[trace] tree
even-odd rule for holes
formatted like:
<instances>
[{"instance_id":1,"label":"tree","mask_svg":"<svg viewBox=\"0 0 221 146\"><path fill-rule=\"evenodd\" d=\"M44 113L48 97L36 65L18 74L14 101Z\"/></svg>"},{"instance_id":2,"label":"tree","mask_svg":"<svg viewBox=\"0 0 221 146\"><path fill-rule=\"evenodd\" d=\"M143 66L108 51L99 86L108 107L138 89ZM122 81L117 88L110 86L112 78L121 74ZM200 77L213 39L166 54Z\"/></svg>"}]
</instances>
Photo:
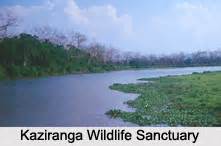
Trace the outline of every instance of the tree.
<instances>
[{"instance_id":1,"label":"tree","mask_svg":"<svg viewBox=\"0 0 221 146\"><path fill-rule=\"evenodd\" d=\"M16 26L17 22L18 22L18 20L15 14L11 10L5 9L3 10L1 10L0 13L0 37L3 38L7 36L8 35L8 31L10 27Z\"/></svg>"},{"instance_id":2,"label":"tree","mask_svg":"<svg viewBox=\"0 0 221 146\"><path fill-rule=\"evenodd\" d=\"M66 35L56 29L49 26L41 26L43 27L34 28L32 31L33 34L37 36L42 40L51 42L51 43L63 46L65 46L67 43L68 42L67 39Z\"/></svg>"},{"instance_id":3,"label":"tree","mask_svg":"<svg viewBox=\"0 0 221 146\"><path fill-rule=\"evenodd\" d=\"M112 47L107 48L105 49L104 60L105 63L113 63L119 61L117 60L116 59L116 55L120 54L118 53L120 52L116 49Z\"/></svg>"},{"instance_id":4,"label":"tree","mask_svg":"<svg viewBox=\"0 0 221 146\"><path fill-rule=\"evenodd\" d=\"M77 48L81 48L84 42L86 42L87 38L86 36L78 32L74 33L73 32L72 39L72 40Z\"/></svg>"},{"instance_id":5,"label":"tree","mask_svg":"<svg viewBox=\"0 0 221 146\"><path fill-rule=\"evenodd\" d=\"M105 51L106 47L103 45L99 43L95 42L95 43L90 44L90 46L87 50L91 57L95 58L100 61L103 62L105 62L105 58L104 60L105 55Z\"/></svg>"}]
</instances>

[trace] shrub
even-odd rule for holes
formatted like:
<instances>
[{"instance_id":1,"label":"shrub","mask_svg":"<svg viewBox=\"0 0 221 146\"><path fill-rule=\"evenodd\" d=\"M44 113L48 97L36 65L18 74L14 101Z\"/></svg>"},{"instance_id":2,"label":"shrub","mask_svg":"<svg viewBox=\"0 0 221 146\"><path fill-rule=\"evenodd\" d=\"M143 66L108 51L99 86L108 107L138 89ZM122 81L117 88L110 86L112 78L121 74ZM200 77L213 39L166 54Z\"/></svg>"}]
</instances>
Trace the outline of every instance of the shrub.
<instances>
[{"instance_id":1,"label":"shrub","mask_svg":"<svg viewBox=\"0 0 221 146\"><path fill-rule=\"evenodd\" d=\"M6 74L5 70L1 65L0 68L0 79L5 79L6 78Z\"/></svg>"}]
</instances>

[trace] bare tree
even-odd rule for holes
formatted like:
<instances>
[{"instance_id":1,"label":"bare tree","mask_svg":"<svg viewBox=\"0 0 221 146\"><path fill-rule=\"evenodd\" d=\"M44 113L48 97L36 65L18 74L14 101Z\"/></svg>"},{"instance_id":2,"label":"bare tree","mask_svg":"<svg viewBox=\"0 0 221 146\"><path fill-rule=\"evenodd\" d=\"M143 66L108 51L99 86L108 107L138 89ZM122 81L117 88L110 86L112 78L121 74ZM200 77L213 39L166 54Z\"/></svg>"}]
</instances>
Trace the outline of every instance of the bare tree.
<instances>
[{"instance_id":1,"label":"bare tree","mask_svg":"<svg viewBox=\"0 0 221 146\"><path fill-rule=\"evenodd\" d=\"M87 37L85 35L78 32L74 33L73 32L72 39L73 42L77 48L81 48L83 44L83 43L87 41Z\"/></svg>"},{"instance_id":2,"label":"bare tree","mask_svg":"<svg viewBox=\"0 0 221 146\"><path fill-rule=\"evenodd\" d=\"M18 20L16 16L13 11L6 9L2 10L0 12L0 37L6 37L9 29L11 27L16 26L17 22L18 22Z\"/></svg>"},{"instance_id":3,"label":"bare tree","mask_svg":"<svg viewBox=\"0 0 221 146\"><path fill-rule=\"evenodd\" d=\"M42 40L51 40L51 39L54 35L56 30L51 28L52 27L47 26L44 26L35 28L32 30L32 34L33 34L37 36Z\"/></svg>"},{"instance_id":4,"label":"bare tree","mask_svg":"<svg viewBox=\"0 0 221 146\"><path fill-rule=\"evenodd\" d=\"M42 40L48 41L52 43L65 46L68 42L67 40L67 36L63 33L54 28L53 28L49 26L43 26L41 27L35 28L32 30L32 34L36 35L37 36Z\"/></svg>"},{"instance_id":5,"label":"bare tree","mask_svg":"<svg viewBox=\"0 0 221 146\"><path fill-rule=\"evenodd\" d=\"M65 34L64 34L60 32L60 33L55 34L52 41L54 42L52 43L55 43L59 45L61 45L65 47L66 47L66 46L68 42L67 40L68 40Z\"/></svg>"},{"instance_id":6,"label":"bare tree","mask_svg":"<svg viewBox=\"0 0 221 146\"><path fill-rule=\"evenodd\" d=\"M132 59L133 53L131 52L124 52L123 55L123 59L125 64L128 64L131 59Z\"/></svg>"},{"instance_id":7,"label":"bare tree","mask_svg":"<svg viewBox=\"0 0 221 146\"><path fill-rule=\"evenodd\" d=\"M69 38L68 45L69 48L77 48L75 36L75 33L77 32L73 31L69 33L68 38Z\"/></svg>"},{"instance_id":8,"label":"bare tree","mask_svg":"<svg viewBox=\"0 0 221 146\"><path fill-rule=\"evenodd\" d=\"M105 51L106 47L103 45L99 43L95 42L96 43L91 43L89 49L88 47L87 51L90 55L90 56L99 60L102 62L105 62Z\"/></svg>"},{"instance_id":9,"label":"bare tree","mask_svg":"<svg viewBox=\"0 0 221 146\"><path fill-rule=\"evenodd\" d=\"M106 62L110 62L108 63L112 62L112 63L116 61L115 58L118 53L118 50L112 47L107 48L105 49L104 60Z\"/></svg>"}]
</instances>

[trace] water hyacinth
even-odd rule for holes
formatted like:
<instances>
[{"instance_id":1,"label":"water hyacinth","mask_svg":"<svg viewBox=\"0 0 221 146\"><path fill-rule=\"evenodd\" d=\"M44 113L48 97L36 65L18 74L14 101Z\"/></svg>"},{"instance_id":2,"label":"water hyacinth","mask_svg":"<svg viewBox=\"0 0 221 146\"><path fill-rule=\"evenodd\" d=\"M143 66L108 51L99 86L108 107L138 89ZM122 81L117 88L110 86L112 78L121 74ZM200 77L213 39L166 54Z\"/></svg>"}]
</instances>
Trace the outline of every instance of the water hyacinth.
<instances>
[{"instance_id":1,"label":"water hyacinth","mask_svg":"<svg viewBox=\"0 0 221 146\"><path fill-rule=\"evenodd\" d=\"M119 110L112 110L106 113L114 118L121 118L126 121L132 122L142 126L166 125L169 126L214 126L221 125L221 88L221 72L205 72L200 74L198 73L193 73L192 75L174 76L170 76L158 78L146 79L140 79L143 80L152 81L148 83L126 84L115 84L110 87L112 89L130 93L138 93L140 96L134 100L126 102L131 107L135 108L135 112L127 112Z\"/></svg>"}]
</instances>

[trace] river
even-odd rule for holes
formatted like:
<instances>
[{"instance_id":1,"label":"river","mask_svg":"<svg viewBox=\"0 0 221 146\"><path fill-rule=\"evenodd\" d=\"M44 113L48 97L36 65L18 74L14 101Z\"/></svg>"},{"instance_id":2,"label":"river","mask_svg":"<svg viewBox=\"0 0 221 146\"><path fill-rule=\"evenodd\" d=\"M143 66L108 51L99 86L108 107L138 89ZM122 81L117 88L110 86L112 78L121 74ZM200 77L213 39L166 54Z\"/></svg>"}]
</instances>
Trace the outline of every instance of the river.
<instances>
[{"instance_id":1,"label":"river","mask_svg":"<svg viewBox=\"0 0 221 146\"><path fill-rule=\"evenodd\" d=\"M0 126L42 126L84 126L137 126L131 123L125 122L119 119L111 119L105 115L105 112L111 109L119 109L128 111L132 110L122 103L127 100L136 98L137 94L127 94L111 90L108 87L114 83L132 83L137 82L137 79L142 78L147 78L171 75L177 75L190 74L194 72L213 71L221 70L221 67L189 67L187 68L154 69L136 70L116 71L103 73L72 75L45 77L34 79L24 79L8 81L0 81Z\"/></svg>"}]
</instances>

